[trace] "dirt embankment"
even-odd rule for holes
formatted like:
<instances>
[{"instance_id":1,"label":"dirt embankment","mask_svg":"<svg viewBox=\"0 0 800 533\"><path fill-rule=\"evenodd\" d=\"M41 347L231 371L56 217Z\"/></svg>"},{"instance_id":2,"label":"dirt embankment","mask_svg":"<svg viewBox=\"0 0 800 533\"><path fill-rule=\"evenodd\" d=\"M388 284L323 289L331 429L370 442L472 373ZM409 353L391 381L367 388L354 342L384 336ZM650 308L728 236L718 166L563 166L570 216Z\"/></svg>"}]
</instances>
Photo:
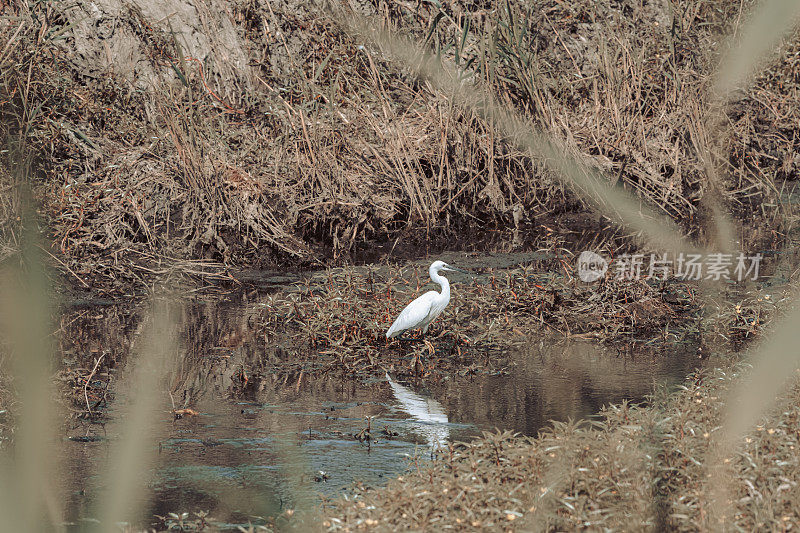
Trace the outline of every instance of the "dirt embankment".
<instances>
[{"instance_id":1,"label":"dirt embankment","mask_svg":"<svg viewBox=\"0 0 800 533\"><path fill-rule=\"evenodd\" d=\"M16 140L23 134L28 152L34 155L34 188L55 254L75 284L122 288L160 274L223 272L227 266L258 266L329 262L371 243L446 236L466 226L523 228L545 215L583 209L539 161L509 146L482 120L345 33L320 9L295 1L238 0L234 2L80 0L73 3L19 1L4 4L0 18L0 87L4 136ZM529 117L583 160L694 231L707 177L697 153L698 139L708 138L725 177L725 198L746 213L796 180L798 165L797 40L789 41L779 61L719 117L710 120L705 112L705 80L715 62L719 42L740 20L742 3L694 1L675 9L668 2L566 3L556 1L492 3L388 3L364 0L349 7L391 30L414 35L474 72L496 96ZM5 155L6 172L0 173L0 253L4 258L16 250L18 205L13 191L15 164ZM772 217L775 206L757 213Z\"/></svg>"}]
</instances>

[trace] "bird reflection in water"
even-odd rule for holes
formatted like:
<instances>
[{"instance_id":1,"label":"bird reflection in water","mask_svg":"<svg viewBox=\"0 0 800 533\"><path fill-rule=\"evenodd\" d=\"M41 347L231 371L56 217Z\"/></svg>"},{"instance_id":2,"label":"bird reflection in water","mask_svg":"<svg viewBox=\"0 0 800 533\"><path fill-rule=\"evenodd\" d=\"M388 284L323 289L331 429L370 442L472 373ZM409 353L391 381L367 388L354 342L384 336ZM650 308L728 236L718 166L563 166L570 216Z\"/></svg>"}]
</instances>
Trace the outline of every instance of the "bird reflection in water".
<instances>
[{"instance_id":1,"label":"bird reflection in water","mask_svg":"<svg viewBox=\"0 0 800 533\"><path fill-rule=\"evenodd\" d=\"M387 372L386 377L401 410L409 415L413 424L414 432L425 439L426 444L433 450L445 446L450 435L450 430L448 418L443 406L436 400L421 396L410 389L394 381Z\"/></svg>"}]
</instances>

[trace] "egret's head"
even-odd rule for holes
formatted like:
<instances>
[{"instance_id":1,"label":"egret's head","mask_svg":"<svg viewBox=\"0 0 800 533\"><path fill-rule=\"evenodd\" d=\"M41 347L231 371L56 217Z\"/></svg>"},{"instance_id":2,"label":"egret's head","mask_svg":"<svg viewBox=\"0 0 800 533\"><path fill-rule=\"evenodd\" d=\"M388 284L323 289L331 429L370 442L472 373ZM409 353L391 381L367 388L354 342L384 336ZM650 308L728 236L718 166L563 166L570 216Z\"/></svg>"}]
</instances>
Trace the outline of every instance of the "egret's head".
<instances>
[{"instance_id":1,"label":"egret's head","mask_svg":"<svg viewBox=\"0 0 800 533\"><path fill-rule=\"evenodd\" d=\"M431 264L429 271L432 275L441 271L454 271L458 272L467 273L467 272L461 269L452 266L440 260L438 260Z\"/></svg>"}]
</instances>

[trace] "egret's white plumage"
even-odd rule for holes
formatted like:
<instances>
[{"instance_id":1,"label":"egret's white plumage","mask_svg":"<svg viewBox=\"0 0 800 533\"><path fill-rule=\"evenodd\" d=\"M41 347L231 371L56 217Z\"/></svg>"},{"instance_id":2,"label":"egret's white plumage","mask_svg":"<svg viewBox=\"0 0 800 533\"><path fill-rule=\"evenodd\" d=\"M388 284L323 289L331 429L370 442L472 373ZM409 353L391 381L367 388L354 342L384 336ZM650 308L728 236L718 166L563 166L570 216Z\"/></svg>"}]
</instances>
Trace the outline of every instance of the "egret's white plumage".
<instances>
[{"instance_id":1,"label":"egret's white plumage","mask_svg":"<svg viewBox=\"0 0 800 533\"><path fill-rule=\"evenodd\" d=\"M464 271L453 267L442 261L435 261L429 268L430 279L441 286L441 292L432 290L418 297L403 309L387 332L385 337L390 338L397 337L407 330L411 329L422 328L422 332L426 333L430 323L438 317L448 304L450 299L450 288L448 279L438 274L442 271Z\"/></svg>"}]
</instances>

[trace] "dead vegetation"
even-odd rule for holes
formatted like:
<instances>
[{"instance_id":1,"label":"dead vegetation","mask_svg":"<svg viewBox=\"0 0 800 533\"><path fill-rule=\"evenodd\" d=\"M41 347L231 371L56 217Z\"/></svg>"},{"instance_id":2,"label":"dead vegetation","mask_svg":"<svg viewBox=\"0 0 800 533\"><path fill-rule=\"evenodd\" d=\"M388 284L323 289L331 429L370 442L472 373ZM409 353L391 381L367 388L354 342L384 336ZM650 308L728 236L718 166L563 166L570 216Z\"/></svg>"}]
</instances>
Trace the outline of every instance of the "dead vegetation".
<instances>
[{"instance_id":1,"label":"dead vegetation","mask_svg":"<svg viewBox=\"0 0 800 533\"><path fill-rule=\"evenodd\" d=\"M465 226L520 226L544 215L582 209L542 164L503 142L488 123L347 37L322 11L282 2L236 2L218 15L204 7L191 16L177 0L163 8L177 14L164 19L156 6L107 2L68 9L56 2L8 3L0 16L3 135L8 142L24 134L26 146L37 158L36 192L49 225L54 252L75 277L118 290L164 273L165 264L201 277L233 266L325 262L372 242L411 238L409 229L425 230L426 236L448 235ZM743 97L718 116L705 109L704 81L716 58L717 41L737 24L743 5L736 2L566 4L549 0L529 5L512 1L495 8L480 3L408 4L360 3L362 12L379 17L387 28L418 37L485 83L500 100L521 111L586 162L694 231L705 189L700 149L709 149L723 170L725 198L743 213L777 217L780 195L796 179L796 106L793 99L794 43ZM15 244L7 229L14 218L13 201L0 204L5 255ZM709 148L707 138L721 139Z\"/></svg>"},{"instance_id":2,"label":"dead vegetation","mask_svg":"<svg viewBox=\"0 0 800 533\"><path fill-rule=\"evenodd\" d=\"M10 173L4 168L0 168L0 263L14 253L18 248L18 242L17 238L19 205L14 183Z\"/></svg>"}]
</instances>

